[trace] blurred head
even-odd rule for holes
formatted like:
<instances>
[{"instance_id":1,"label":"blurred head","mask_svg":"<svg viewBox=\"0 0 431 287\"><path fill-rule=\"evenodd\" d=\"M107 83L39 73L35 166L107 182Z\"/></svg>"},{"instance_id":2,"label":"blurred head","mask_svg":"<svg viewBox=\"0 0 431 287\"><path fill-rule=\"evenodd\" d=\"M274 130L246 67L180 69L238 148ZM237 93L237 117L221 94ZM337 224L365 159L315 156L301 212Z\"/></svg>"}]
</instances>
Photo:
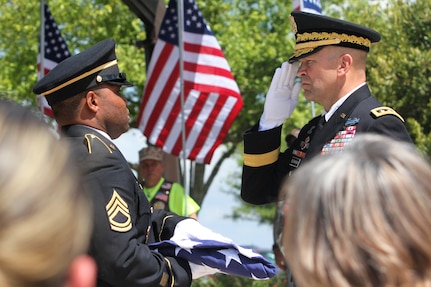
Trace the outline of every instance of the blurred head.
<instances>
[{"instance_id":1,"label":"blurred head","mask_svg":"<svg viewBox=\"0 0 431 287\"><path fill-rule=\"evenodd\" d=\"M163 151L160 147L150 146L145 148L144 148L139 151L139 172L140 176L144 179L144 186L148 188L152 188L152 187L156 186L162 177L164 172L164 167L162 162L163 160Z\"/></svg>"},{"instance_id":2,"label":"blurred head","mask_svg":"<svg viewBox=\"0 0 431 287\"><path fill-rule=\"evenodd\" d=\"M283 248L288 263L299 286L427 286L431 285L431 246L428 241L431 236L431 167L413 145L395 141L383 136L368 134L357 136L342 153L317 157L300 167L283 185L282 193L286 195L285 201L286 205L283 239Z\"/></svg>"},{"instance_id":3,"label":"blurred head","mask_svg":"<svg viewBox=\"0 0 431 287\"><path fill-rule=\"evenodd\" d=\"M84 255L88 246L92 221L91 203L90 198L79 185L79 178L75 169L71 166L69 150L65 143L57 141L48 128L23 108L4 100L0 100L0 222L1 226L0 237L0 286L23 287L41 286L48 287L71 286L94 286L95 278L95 266L93 260ZM77 285L79 280L83 280L81 285Z\"/></svg>"}]
</instances>

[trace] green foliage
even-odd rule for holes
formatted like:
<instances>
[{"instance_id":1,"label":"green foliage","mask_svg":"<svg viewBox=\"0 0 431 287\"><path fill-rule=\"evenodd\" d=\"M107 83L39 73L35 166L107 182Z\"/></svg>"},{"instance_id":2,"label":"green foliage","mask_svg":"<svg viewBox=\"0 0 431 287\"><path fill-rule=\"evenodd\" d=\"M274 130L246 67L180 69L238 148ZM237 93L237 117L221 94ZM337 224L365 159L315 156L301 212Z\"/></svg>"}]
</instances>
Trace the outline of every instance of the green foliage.
<instances>
[{"instance_id":1,"label":"green foliage","mask_svg":"<svg viewBox=\"0 0 431 287\"><path fill-rule=\"evenodd\" d=\"M82 1L46 0L48 6L59 27L71 53L75 54L105 38L111 37L117 40L118 46L117 55L121 69L128 72L128 78L138 86L130 94L131 99L142 92L145 79L145 58L143 50L138 50L134 44L137 39L145 38L141 21L131 13L127 6L119 0L110 1L80 0ZM31 1L19 0L9 1L1 0L0 13L2 20L0 24L0 63L2 70L0 77L0 93L19 102L36 107L35 96L31 90L37 79L37 60L40 25L40 8L39 1Z\"/></svg>"},{"instance_id":2,"label":"green foliage","mask_svg":"<svg viewBox=\"0 0 431 287\"><path fill-rule=\"evenodd\" d=\"M290 31L290 24L289 15L291 11L289 1L279 5L279 1L273 0L241 0L231 1L218 0L209 2L197 1L206 19L217 38L228 60L238 84L244 101L244 106L229 134L228 141L238 143L242 142L242 133L254 122L259 118L262 110L265 94L269 86L275 68L288 58L293 48L294 38ZM229 11L223 13L219 11Z\"/></svg>"},{"instance_id":3,"label":"green foliage","mask_svg":"<svg viewBox=\"0 0 431 287\"><path fill-rule=\"evenodd\" d=\"M266 280L255 280L247 278L228 275L218 274L201 278L194 280L191 287L227 287L225 286L234 287L276 287L287 286L288 281L285 274L280 273L270 279Z\"/></svg>"},{"instance_id":4,"label":"green foliage","mask_svg":"<svg viewBox=\"0 0 431 287\"><path fill-rule=\"evenodd\" d=\"M327 14L371 27L379 32L382 37L380 42L372 45L368 61L368 82L374 95L384 104L397 110L404 118L409 132L418 148L427 154L431 156L431 116L428 110L431 105L430 98L431 86L431 4L426 1L416 1L394 0L382 2L378 1L374 2L356 0L358 1L341 1L336 9L329 9Z\"/></svg>"}]
</instances>

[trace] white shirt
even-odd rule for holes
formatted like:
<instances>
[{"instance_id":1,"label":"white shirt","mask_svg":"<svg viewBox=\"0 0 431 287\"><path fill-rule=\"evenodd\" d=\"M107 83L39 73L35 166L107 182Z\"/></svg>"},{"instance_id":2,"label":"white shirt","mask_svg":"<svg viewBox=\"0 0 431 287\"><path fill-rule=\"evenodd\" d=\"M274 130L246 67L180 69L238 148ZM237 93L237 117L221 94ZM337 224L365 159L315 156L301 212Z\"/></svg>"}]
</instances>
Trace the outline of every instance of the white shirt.
<instances>
[{"instance_id":1,"label":"white shirt","mask_svg":"<svg viewBox=\"0 0 431 287\"><path fill-rule=\"evenodd\" d=\"M113 142L111 137L105 132L101 130L94 128L90 126L85 125L81 125L98 132L104 136L106 138L112 142Z\"/></svg>"},{"instance_id":2,"label":"white shirt","mask_svg":"<svg viewBox=\"0 0 431 287\"><path fill-rule=\"evenodd\" d=\"M347 99L350 95L361 87L365 85L366 83L364 82L344 96L338 100L335 104L332 105L329 111L324 111L322 112L322 116L325 116L325 119L327 123L329 120L335 112Z\"/></svg>"}]
</instances>

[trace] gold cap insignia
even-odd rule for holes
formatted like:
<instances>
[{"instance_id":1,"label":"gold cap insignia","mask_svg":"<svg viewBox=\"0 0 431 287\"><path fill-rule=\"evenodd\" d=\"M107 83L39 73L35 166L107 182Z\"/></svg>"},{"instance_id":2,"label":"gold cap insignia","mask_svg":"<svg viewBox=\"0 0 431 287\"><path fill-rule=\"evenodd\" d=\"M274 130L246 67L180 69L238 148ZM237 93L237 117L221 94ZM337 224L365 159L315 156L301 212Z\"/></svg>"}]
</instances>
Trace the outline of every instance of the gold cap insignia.
<instances>
[{"instance_id":1,"label":"gold cap insignia","mask_svg":"<svg viewBox=\"0 0 431 287\"><path fill-rule=\"evenodd\" d=\"M128 205L114 189L112 196L110 200L106 206L106 209L110 224L112 230L120 232L126 232L131 230L132 226L130 214L128 207Z\"/></svg>"},{"instance_id":2,"label":"gold cap insignia","mask_svg":"<svg viewBox=\"0 0 431 287\"><path fill-rule=\"evenodd\" d=\"M290 16L291 28L293 33L296 34L298 32L297 25L295 19L291 14Z\"/></svg>"}]
</instances>

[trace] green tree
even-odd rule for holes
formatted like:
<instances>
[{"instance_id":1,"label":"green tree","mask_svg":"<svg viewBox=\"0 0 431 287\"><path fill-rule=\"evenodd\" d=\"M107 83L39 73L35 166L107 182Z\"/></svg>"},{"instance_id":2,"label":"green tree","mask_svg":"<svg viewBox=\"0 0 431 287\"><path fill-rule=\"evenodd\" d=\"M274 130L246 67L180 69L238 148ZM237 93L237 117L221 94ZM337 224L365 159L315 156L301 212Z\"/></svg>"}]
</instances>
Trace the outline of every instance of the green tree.
<instances>
[{"instance_id":1,"label":"green tree","mask_svg":"<svg viewBox=\"0 0 431 287\"><path fill-rule=\"evenodd\" d=\"M136 48L134 44L136 40L145 37L142 31L142 24L120 0L114 1L62 1L52 0L47 3L68 45L69 50L74 54L85 49L98 41L108 37L114 37L118 42L118 56L120 60L119 65L124 70L130 70L130 80L137 83L137 90L142 90L145 78L144 69L144 52ZM38 48L40 13L39 1L9 1L1 0L0 14L1 18L0 27L0 62L3 68L0 78L0 92L7 97L36 108L35 97L31 90L37 79L36 64Z\"/></svg>"},{"instance_id":2,"label":"green tree","mask_svg":"<svg viewBox=\"0 0 431 287\"><path fill-rule=\"evenodd\" d=\"M205 165L193 163L194 178L189 193L201 204L224 159L238 152L238 145L242 140L242 134L260 115L266 92L275 67L280 65L292 51L294 39L290 31L289 15L291 6L284 2L282 6L275 0L249 1L232 1L216 0L208 2L197 0L199 7L217 38L229 62L244 98L244 107L225 140L226 150L208 178L204 181ZM93 0L67 1L63 0L46 0L48 5L73 55L104 38L111 37L117 40L117 53L120 69L127 72L129 80L137 85L134 89L128 89L126 94L132 119L136 122L141 94L145 83L145 52L135 46L136 41L147 39L143 23L121 1ZM38 42L40 14L39 2L19 0L11 1L1 0L0 15L2 15L0 34L0 63L3 69L0 79L0 91L3 95L36 109L35 97L31 90L36 81L36 59L38 51Z\"/></svg>"}]
</instances>

